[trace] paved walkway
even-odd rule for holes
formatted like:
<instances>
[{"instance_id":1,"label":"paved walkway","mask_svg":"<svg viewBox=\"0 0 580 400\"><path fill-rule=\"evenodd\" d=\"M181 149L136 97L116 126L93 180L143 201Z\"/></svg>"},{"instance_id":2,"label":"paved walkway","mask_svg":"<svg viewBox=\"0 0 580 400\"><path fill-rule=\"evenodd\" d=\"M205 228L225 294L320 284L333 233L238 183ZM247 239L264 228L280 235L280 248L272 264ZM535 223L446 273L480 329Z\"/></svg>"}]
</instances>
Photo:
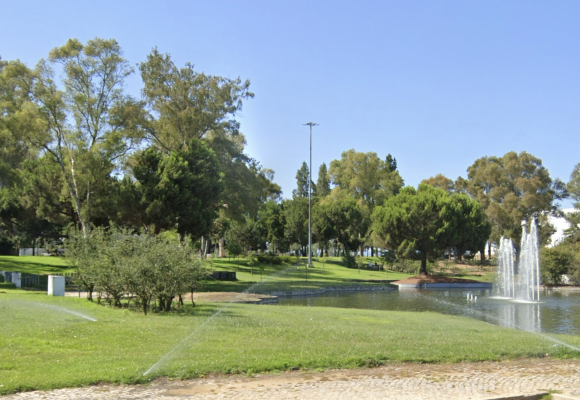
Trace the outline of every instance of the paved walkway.
<instances>
[{"instance_id":1,"label":"paved walkway","mask_svg":"<svg viewBox=\"0 0 580 400\"><path fill-rule=\"evenodd\" d=\"M65 389L42 392L29 392L7 396L1 399L39 399L52 400L75 399L99 400L110 399L158 399L163 400L192 399L357 399L437 400L462 399L485 399L544 392L556 390L564 394L580 396L580 361L543 359L496 363L490 362L441 365L400 364L370 369L346 370L334 370L322 372L306 372L300 371L251 377L241 376L219 376L183 381L157 380L149 385L121 386L101 385L84 388Z\"/></svg>"}]
</instances>

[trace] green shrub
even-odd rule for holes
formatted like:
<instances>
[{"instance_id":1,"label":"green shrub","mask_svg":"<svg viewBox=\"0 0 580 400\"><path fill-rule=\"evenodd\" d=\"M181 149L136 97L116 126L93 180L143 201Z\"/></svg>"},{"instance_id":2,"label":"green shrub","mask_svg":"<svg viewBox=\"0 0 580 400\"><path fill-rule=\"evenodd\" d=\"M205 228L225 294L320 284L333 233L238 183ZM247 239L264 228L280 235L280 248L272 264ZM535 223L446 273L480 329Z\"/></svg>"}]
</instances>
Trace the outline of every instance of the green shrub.
<instances>
[{"instance_id":1,"label":"green shrub","mask_svg":"<svg viewBox=\"0 0 580 400\"><path fill-rule=\"evenodd\" d=\"M540 255L541 259L540 264L542 279L544 283L560 284L562 275L568 274L575 261L575 255L567 249L563 247L558 246L551 248L542 248Z\"/></svg>"},{"instance_id":2,"label":"green shrub","mask_svg":"<svg viewBox=\"0 0 580 400\"><path fill-rule=\"evenodd\" d=\"M258 263L259 262L264 264L268 264L281 265L283 261L281 260L279 256L271 255L265 255L261 254L257 256Z\"/></svg>"},{"instance_id":3,"label":"green shrub","mask_svg":"<svg viewBox=\"0 0 580 400\"><path fill-rule=\"evenodd\" d=\"M117 307L121 307L121 300L131 294L146 315L152 299L156 300L161 311L170 311L173 299L182 298L182 294L195 291L198 283L205 275L202 262L190 242L164 236L139 235L114 227L109 228L94 228L85 238L80 231L72 232L65 245L65 256L76 269L76 281L88 291L88 298L92 301L92 292L105 293L107 301Z\"/></svg>"}]
</instances>

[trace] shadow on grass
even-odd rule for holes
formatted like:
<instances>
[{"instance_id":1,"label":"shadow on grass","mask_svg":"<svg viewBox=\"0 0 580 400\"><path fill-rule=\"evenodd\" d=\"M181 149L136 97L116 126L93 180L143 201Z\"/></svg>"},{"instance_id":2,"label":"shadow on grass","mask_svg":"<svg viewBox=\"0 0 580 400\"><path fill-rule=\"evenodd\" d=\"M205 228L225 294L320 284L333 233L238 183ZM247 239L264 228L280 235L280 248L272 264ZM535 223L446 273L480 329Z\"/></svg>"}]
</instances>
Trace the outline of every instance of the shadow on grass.
<instances>
[{"instance_id":1,"label":"shadow on grass","mask_svg":"<svg viewBox=\"0 0 580 400\"><path fill-rule=\"evenodd\" d=\"M184 306L177 308L173 308L171 312L155 311L150 312L151 315L162 317L210 317L219 312L224 316L234 316L232 315L240 316L239 314L227 309L233 303L227 303L209 304L205 303L197 305L194 307L190 304L185 304ZM138 311L136 308L134 311Z\"/></svg>"}]
</instances>

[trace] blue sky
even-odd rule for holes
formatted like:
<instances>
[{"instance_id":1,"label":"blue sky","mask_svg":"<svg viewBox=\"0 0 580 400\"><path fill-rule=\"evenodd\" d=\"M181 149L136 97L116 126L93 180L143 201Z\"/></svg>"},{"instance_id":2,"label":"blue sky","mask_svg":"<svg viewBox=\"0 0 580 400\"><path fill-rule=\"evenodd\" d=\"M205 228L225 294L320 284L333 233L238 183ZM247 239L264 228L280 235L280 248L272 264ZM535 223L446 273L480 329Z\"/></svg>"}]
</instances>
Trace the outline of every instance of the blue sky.
<instances>
[{"instance_id":1,"label":"blue sky","mask_svg":"<svg viewBox=\"0 0 580 400\"><path fill-rule=\"evenodd\" d=\"M247 152L273 171L286 196L291 196L297 168L308 159L308 127L301 124L311 121L321 124L313 130L313 178L321 163L340 158L341 152L351 148L364 152L373 151L383 158L389 153L396 157L404 183L416 186L422 179L442 173L453 179L466 175L466 168L481 156L500 156L509 151L526 151L542 159L552 177L567 181L574 165L580 162L580 23L580 2L576 1L337 1L107 1L91 2L69 1L0 1L3 33L0 37L0 56L6 60L17 58L32 66L53 48L74 37L84 42L92 37L116 38L131 63L143 61L154 46L170 54L179 66L189 61L204 73L251 80L255 98L247 102L238 117L248 141ZM128 82L128 91L139 97L140 80L137 74Z\"/></svg>"}]
</instances>

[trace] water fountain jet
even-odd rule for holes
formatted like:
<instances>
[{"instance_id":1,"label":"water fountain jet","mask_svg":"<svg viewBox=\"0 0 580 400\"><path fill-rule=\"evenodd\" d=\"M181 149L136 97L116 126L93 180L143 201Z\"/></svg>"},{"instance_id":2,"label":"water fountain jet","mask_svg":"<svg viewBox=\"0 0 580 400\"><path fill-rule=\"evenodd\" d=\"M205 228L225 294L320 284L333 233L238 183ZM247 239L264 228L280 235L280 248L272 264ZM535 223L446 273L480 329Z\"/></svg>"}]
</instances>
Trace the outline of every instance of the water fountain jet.
<instances>
[{"instance_id":1,"label":"water fountain jet","mask_svg":"<svg viewBox=\"0 0 580 400\"><path fill-rule=\"evenodd\" d=\"M495 285L497 296L521 301L540 302L540 270L538 237L536 221L533 219L528 230L527 223L522 222L522 228L523 228L519 261L516 266L515 259L515 251L512 240L507 238L502 237L500 241L500 245L498 253L498 277Z\"/></svg>"}]
</instances>

